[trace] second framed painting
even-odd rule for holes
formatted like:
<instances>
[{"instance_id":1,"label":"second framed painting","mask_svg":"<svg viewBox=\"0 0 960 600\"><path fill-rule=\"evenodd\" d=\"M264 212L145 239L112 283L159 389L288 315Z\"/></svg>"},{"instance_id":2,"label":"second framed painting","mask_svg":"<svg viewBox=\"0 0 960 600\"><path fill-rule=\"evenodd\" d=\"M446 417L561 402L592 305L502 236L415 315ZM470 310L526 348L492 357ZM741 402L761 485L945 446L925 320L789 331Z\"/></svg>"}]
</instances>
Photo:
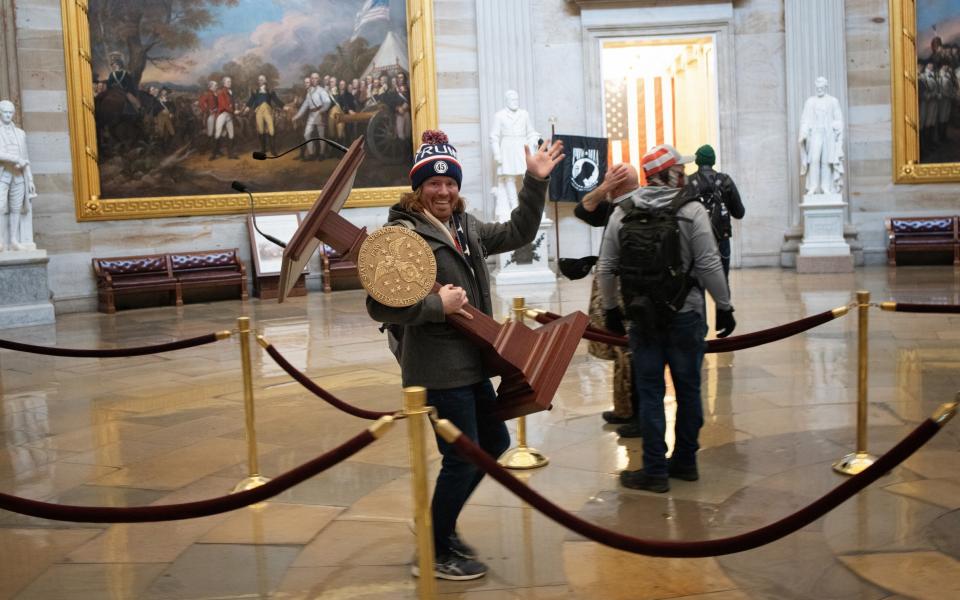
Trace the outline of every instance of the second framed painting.
<instances>
[{"instance_id":1,"label":"second framed painting","mask_svg":"<svg viewBox=\"0 0 960 600\"><path fill-rule=\"evenodd\" d=\"M323 136L345 146L364 135L367 156L347 206L373 206L393 203L406 182L416 141L423 130L437 126L432 0L88 0L86 10L74 0L62 0L77 220L126 219L243 212L249 201L229 189L232 181L240 178L254 190L257 206L272 210L302 210L310 206L341 155L334 145L309 139ZM275 160L256 160L253 154L278 155L305 142L303 146Z\"/></svg>"},{"instance_id":2,"label":"second framed painting","mask_svg":"<svg viewBox=\"0 0 960 600\"><path fill-rule=\"evenodd\" d=\"M889 0L890 16L893 143L894 159L894 178L897 183L960 182L960 0Z\"/></svg>"}]
</instances>

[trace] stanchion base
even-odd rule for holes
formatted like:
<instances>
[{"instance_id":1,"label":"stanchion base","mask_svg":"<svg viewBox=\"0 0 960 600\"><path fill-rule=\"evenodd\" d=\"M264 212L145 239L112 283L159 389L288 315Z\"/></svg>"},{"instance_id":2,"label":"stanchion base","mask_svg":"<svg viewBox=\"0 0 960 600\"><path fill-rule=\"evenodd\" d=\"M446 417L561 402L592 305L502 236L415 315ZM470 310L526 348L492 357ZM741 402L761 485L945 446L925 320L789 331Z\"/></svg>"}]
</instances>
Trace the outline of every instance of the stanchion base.
<instances>
[{"instance_id":1,"label":"stanchion base","mask_svg":"<svg viewBox=\"0 0 960 600\"><path fill-rule=\"evenodd\" d=\"M876 461L876 457L868 453L862 452L854 452L845 456L833 464L833 469L841 474L850 475L854 475L858 474L870 466Z\"/></svg>"},{"instance_id":2,"label":"stanchion base","mask_svg":"<svg viewBox=\"0 0 960 600\"><path fill-rule=\"evenodd\" d=\"M232 493L234 493L254 489L270 481L269 478L258 475L253 475L242 480L233 488Z\"/></svg>"},{"instance_id":3,"label":"stanchion base","mask_svg":"<svg viewBox=\"0 0 960 600\"><path fill-rule=\"evenodd\" d=\"M549 459L534 448L523 446L519 446L505 452L498 460L498 463L505 468L519 470L526 470L539 468L545 466L549 463Z\"/></svg>"}]
</instances>

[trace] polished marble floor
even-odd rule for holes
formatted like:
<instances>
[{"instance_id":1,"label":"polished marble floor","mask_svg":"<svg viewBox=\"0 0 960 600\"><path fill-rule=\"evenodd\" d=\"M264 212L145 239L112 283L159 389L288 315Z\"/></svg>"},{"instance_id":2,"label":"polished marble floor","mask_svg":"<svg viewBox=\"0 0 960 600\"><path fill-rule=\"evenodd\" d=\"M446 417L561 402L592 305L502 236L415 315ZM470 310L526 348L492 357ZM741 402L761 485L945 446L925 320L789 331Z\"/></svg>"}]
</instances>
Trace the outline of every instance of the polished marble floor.
<instances>
[{"instance_id":1,"label":"polished marble floor","mask_svg":"<svg viewBox=\"0 0 960 600\"><path fill-rule=\"evenodd\" d=\"M843 481L829 465L852 449L855 440L856 318L851 315L790 339L736 354L708 355L704 368L705 426L701 434L700 482L673 481L671 493L660 495L621 489L615 473L640 464L638 440L619 440L598 414L610 405L611 365L590 357L582 343L551 410L529 418L529 441L550 457L549 467L522 475L532 486L570 511L617 531L652 538L694 540L738 534L788 515ZM406 432L403 424L354 458L262 505L214 517L169 523L107 526L44 521L0 511L0 598L36 599L415 598L408 566L414 547ZM461 532L492 568L486 579L439 585L442 599L827 599L960 598L960 422L955 421L905 464L823 518L791 536L757 550L715 558L689 560L648 558L609 549L562 529L487 479L462 514ZM173 503L222 495L247 474L239 343L234 339L193 349L139 358L71 360L0 351L3 418L0 491L65 504L121 506ZM360 291L294 298L290 303L229 301L98 314L62 315L55 326L0 332L4 338L69 347L126 346L160 342L234 327L236 316L250 315L258 331L320 384L351 403L380 411L400 406L399 371L375 325L366 316ZM881 454L960 389L960 316L895 314L873 310L870 316L869 450ZM960 269L870 267L849 275L802 275L768 268L731 273L739 333L762 329L847 303L856 289L871 290L874 300L960 303ZM339 412L305 392L254 346L256 417L261 472L274 476L319 455L369 424ZM589 285L584 281L524 291L530 304L566 313L586 306ZM500 290L499 316L506 315L514 290Z\"/></svg>"}]
</instances>

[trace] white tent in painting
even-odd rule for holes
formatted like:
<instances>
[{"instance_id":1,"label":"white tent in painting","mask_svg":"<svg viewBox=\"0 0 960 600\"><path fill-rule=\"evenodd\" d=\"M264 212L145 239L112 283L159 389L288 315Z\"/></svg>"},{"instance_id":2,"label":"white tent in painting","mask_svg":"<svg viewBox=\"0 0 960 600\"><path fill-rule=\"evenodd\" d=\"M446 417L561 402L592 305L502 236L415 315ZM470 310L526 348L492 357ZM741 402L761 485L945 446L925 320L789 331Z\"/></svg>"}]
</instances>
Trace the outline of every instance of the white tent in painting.
<instances>
[{"instance_id":1,"label":"white tent in painting","mask_svg":"<svg viewBox=\"0 0 960 600\"><path fill-rule=\"evenodd\" d=\"M402 41L392 32L387 33L377 52L369 64L363 72L362 76L373 75L378 75L385 70L394 71L399 69L405 72L409 73L409 66L406 45L406 43Z\"/></svg>"}]
</instances>

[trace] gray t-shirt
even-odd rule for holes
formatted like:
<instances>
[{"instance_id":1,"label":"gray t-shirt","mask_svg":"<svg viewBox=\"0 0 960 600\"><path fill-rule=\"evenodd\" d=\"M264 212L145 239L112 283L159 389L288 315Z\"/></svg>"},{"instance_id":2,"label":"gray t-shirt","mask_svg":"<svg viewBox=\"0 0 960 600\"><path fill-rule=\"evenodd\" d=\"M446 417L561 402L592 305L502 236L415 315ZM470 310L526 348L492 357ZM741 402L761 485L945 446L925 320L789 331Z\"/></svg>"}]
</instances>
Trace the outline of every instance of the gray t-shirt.
<instances>
[{"instance_id":1,"label":"gray t-shirt","mask_svg":"<svg viewBox=\"0 0 960 600\"><path fill-rule=\"evenodd\" d=\"M692 275L698 279L701 289L695 288L690 291L680 312L696 311L705 317L705 301L701 288L709 291L720 309L731 309L730 295L716 243L707 212L700 202L694 201L684 205L678 212L681 242L681 258L684 271L688 270L693 260ZM605 310L617 307L619 300L619 281L617 276L620 254L619 234L626 207L636 206L661 207L672 202L681 189L655 186L646 186L618 200L617 206L610 218L602 242L597 271L597 277L602 299L602 305Z\"/></svg>"}]
</instances>

